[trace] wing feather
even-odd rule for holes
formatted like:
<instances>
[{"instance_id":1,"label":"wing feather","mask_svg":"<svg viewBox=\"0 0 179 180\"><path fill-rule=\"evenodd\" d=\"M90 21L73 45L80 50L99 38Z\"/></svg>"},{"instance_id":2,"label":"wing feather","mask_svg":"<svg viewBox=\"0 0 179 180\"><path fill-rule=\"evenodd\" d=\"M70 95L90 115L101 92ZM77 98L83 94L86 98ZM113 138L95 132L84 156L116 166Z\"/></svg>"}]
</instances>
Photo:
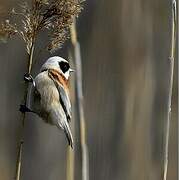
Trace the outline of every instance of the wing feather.
<instances>
[{"instance_id":1,"label":"wing feather","mask_svg":"<svg viewBox=\"0 0 179 180\"><path fill-rule=\"evenodd\" d=\"M58 76L61 76L51 70L49 70L49 76L53 81L59 93L60 97L60 102L66 115L68 123L69 121L70 123L71 117L71 104L67 90L65 90L65 89L59 80L60 77Z\"/></svg>"},{"instance_id":2,"label":"wing feather","mask_svg":"<svg viewBox=\"0 0 179 180\"><path fill-rule=\"evenodd\" d=\"M73 149L73 137L68 123L66 117L65 113L62 108L63 107L58 105L60 104L56 104L56 107L52 108L51 111L50 116L53 116L50 118L54 121L53 122L58 128L63 130L65 134L69 144Z\"/></svg>"}]
</instances>

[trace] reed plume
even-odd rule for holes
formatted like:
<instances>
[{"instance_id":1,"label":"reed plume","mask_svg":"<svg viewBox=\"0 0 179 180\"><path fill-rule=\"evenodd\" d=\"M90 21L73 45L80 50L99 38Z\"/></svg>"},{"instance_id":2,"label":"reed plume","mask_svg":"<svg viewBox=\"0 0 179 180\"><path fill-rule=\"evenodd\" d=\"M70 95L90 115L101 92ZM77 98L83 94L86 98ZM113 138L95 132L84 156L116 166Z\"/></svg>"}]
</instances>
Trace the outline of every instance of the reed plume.
<instances>
[{"instance_id":1,"label":"reed plume","mask_svg":"<svg viewBox=\"0 0 179 180\"><path fill-rule=\"evenodd\" d=\"M16 34L22 38L25 43L28 54L30 54L30 50L34 41L35 41L39 33L46 29L48 30L49 40L47 44L47 49L51 51L58 50L56 49L60 48L68 37L67 35L69 28L73 21L73 17L77 17L79 13L80 13L82 9L81 5L82 1L80 0L32 0L31 6L26 2L20 5L22 11L18 12L14 9L9 13L9 19L2 23L0 27L0 36L5 38L9 38ZM15 14L21 23L19 27L14 23L9 23L12 18Z\"/></svg>"}]
</instances>

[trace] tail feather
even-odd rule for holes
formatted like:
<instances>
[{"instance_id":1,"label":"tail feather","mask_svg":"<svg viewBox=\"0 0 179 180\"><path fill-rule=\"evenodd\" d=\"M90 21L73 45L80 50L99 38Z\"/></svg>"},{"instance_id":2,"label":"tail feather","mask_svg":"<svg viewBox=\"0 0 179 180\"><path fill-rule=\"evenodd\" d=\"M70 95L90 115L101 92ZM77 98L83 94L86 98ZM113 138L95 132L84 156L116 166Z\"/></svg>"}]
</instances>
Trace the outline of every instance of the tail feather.
<instances>
[{"instance_id":1,"label":"tail feather","mask_svg":"<svg viewBox=\"0 0 179 180\"><path fill-rule=\"evenodd\" d=\"M69 126L67 121L62 124L62 128L65 134L69 144L73 150L73 143L74 145L73 141L73 137Z\"/></svg>"},{"instance_id":2,"label":"tail feather","mask_svg":"<svg viewBox=\"0 0 179 180\"><path fill-rule=\"evenodd\" d=\"M64 128L64 132L68 141L68 142L72 149L73 149L73 137L69 127L68 128Z\"/></svg>"},{"instance_id":3,"label":"tail feather","mask_svg":"<svg viewBox=\"0 0 179 180\"><path fill-rule=\"evenodd\" d=\"M65 111L64 113L63 109L61 105L59 107L58 103L56 108L56 106L52 106L54 107L51 109L50 117L51 115L50 119L51 118L53 124L57 126L58 128L63 130L65 134L69 144L71 147L72 149L73 147L73 139L72 135L68 122L66 118Z\"/></svg>"}]
</instances>

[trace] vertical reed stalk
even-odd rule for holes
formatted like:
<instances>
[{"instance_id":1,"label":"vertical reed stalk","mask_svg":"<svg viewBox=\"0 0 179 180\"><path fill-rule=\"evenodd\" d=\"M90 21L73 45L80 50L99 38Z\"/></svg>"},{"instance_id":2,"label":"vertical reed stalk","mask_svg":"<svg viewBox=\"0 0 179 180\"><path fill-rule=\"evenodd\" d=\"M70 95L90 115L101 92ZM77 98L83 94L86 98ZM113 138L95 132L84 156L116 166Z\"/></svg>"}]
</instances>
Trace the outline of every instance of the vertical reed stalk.
<instances>
[{"instance_id":1,"label":"vertical reed stalk","mask_svg":"<svg viewBox=\"0 0 179 180\"><path fill-rule=\"evenodd\" d=\"M75 149L72 149L69 145L67 148L67 161L66 176L66 180L74 180L74 172L75 166L74 162L75 158ZM70 95L72 106L73 107L75 107L75 92L74 81L74 77L71 77L70 90L71 91ZM73 118L71 122L71 128L73 133L74 141L75 139L75 118L73 115ZM70 63L72 66L73 68L72 55L70 51L69 53L69 57Z\"/></svg>"},{"instance_id":2,"label":"vertical reed stalk","mask_svg":"<svg viewBox=\"0 0 179 180\"><path fill-rule=\"evenodd\" d=\"M174 0L172 2L172 20L171 43L171 50L169 59L170 71L169 91L168 98L168 105L166 129L165 139L164 156L164 167L163 180L167 180L168 163L169 145L170 125L171 117L171 111L172 95L173 83L174 65L175 52L176 40L176 33L177 27L176 25L177 21L176 17L177 19L176 12L177 14L176 7L176 1Z\"/></svg>"},{"instance_id":3,"label":"vertical reed stalk","mask_svg":"<svg viewBox=\"0 0 179 180\"><path fill-rule=\"evenodd\" d=\"M16 167L15 180L20 180L21 172L22 156L23 147L24 139L24 135L23 131L25 126L25 120L26 114L24 113L22 113L21 116L22 121L21 132L19 145L18 150L16 165ZM31 73L33 60L34 48L34 43L32 43L32 44L29 56L28 57L28 61L27 70L29 74ZM28 83L25 83L24 92L23 104L27 105L28 89Z\"/></svg>"},{"instance_id":4,"label":"vertical reed stalk","mask_svg":"<svg viewBox=\"0 0 179 180\"><path fill-rule=\"evenodd\" d=\"M67 148L67 163L66 178L68 180L74 180L74 153L73 149L69 146Z\"/></svg>"},{"instance_id":5,"label":"vertical reed stalk","mask_svg":"<svg viewBox=\"0 0 179 180\"><path fill-rule=\"evenodd\" d=\"M89 180L89 168L88 153L88 149L86 141L86 126L84 114L83 98L82 81L82 74L81 57L80 46L78 41L77 38L76 26L76 22L74 19L74 23L72 25L70 30L71 34L71 40L73 48L74 54L74 58L76 70L75 74L76 74L75 84L76 88L77 100L77 107L79 118L78 117L80 124L80 139L82 155L82 180Z\"/></svg>"}]
</instances>

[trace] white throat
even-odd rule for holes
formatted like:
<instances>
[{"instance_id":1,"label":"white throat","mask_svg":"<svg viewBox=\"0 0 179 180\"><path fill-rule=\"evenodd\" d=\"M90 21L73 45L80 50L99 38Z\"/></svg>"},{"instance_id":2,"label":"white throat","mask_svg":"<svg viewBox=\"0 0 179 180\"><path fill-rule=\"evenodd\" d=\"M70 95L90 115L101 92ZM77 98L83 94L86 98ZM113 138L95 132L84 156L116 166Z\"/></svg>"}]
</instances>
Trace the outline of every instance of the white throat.
<instances>
[{"instance_id":1,"label":"white throat","mask_svg":"<svg viewBox=\"0 0 179 180\"><path fill-rule=\"evenodd\" d=\"M66 79L67 81L69 79L70 73L68 70L66 73L62 73Z\"/></svg>"}]
</instances>

